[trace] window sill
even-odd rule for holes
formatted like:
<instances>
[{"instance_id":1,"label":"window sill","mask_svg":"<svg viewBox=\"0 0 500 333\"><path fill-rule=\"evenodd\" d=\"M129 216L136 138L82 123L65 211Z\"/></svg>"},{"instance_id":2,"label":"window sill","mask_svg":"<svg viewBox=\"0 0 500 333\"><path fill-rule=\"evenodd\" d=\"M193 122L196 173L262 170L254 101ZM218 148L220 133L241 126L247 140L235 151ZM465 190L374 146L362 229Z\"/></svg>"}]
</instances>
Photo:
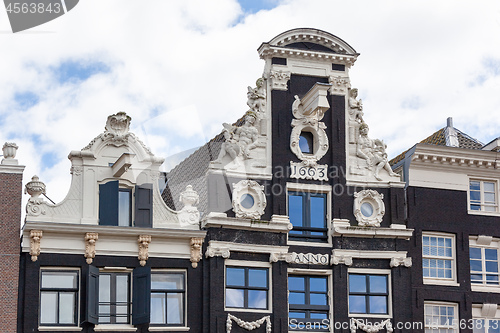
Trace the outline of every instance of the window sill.
<instances>
[{"instance_id":1,"label":"window sill","mask_svg":"<svg viewBox=\"0 0 500 333\"><path fill-rule=\"evenodd\" d=\"M95 332L106 331L121 331L132 332L137 331L137 328L127 324L97 324L99 325L95 325L94 330Z\"/></svg>"},{"instance_id":2,"label":"window sill","mask_svg":"<svg viewBox=\"0 0 500 333\"><path fill-rule=\"evenodd\" d=\"M190 330L190 328L188 327L159 327L155 326L157 327L149 327L148 330L152 332L162 332L173 331L177 331L186 332Z\"/></svg>"},{"instance_id":3,"label":"window sill","mask_svg":"<svg viewBox=\"0 0 500 333\"><path fill-rule=\"evenodd\" d=\"M224 311L229 312L243 312L262 313L270 313L273 311L270 309L257 309L239 308L230 308L226 307L225 306Z\"/></svg>"},{"instance_id":4,"label":"window sill","mask_svg":"<svg viewBox=\"0 0 500 333\"><path fill-rule=\"evenodd\" d=\"M428 279L424 278L423 280L423 284L428 285L434 285L453 286L459 286L461 285L454 280L444 280Z\"/></svg>"},{"instance_id":5,"label":"window sill","mask_svg":"<svg viewBox=\"0 0 500 333\"><path fill-rule=\"evenodd\" d=\"M330 247L332 246L331 242L314 242L302 241L292 240L288 240L287 246L288 245L304 246L311 247ZM328 238L331 239L331 237Z\"/></svg>"},{"instance_id":6,"label":"window sill","mask_svg":"<svg viewBox=\"0 0 500 333\"><path fill-rule=\"evenodd\" d=\"M479 285L471 284L471 290L474 292L485 292L500 293L500 286L494 286L496 287L491 286Z\"/></svg>"},{"instance_id":7,"label":"window sill","mask_svg":"<svg viewBox=\"0 0 500 333\"><path fill-rule=\"evenodd\" d=\"M390 314L353 314L349 313L349 317L356 318L379 318L383 319L392 318L392 315Z\"/></svg>"},{"instance_id":8,"label":"window sill","mask_svg":"<svg viewBox=\"0 0 500 333\"><path fill-rule=\"evenodd\" d=\"M39 326L38 329L38 331L47 331L51 332L64 331L72 331L76 332L78 331L82 331L82 329L81 327L67 326Z\"/></svg>"},{"instance_id":9,"label":"window sill","mask_svg":"<svg viewBox=\"0 0 500 333\"><path fill-rule=\"evenodd\" d=\"M483 211L475 210L468 210L468 214L471 215L476 215L493 216L500 216L500 212L496 211L496 212Z\"/></svg>"}]
</instances>

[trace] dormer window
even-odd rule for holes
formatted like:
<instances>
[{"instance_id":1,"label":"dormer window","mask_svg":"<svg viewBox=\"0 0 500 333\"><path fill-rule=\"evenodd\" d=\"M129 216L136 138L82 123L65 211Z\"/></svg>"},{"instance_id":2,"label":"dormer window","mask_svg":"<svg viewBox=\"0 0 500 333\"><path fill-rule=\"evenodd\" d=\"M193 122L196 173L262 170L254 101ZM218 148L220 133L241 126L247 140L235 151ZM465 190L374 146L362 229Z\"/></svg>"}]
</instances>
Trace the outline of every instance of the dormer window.
<instances>
[{"instance_id":1,"label":"dormer window","mask_svg":"<svg viewBox=\"0 0 500 333\"><path fill-rule=\"evenodd\" d=\"M302 131L299 138L299 147L302 153L307 154L314 154L314 146L313 148L314 142L314 138L313 133L305 131Z\"/></svg>"},{"instance_id":2,"label":"dormer window","mask_svg":"<svg viewBox=\"0 0 500 333\"><path fill-rule=\"evenodd\" d=\"M152 185L148 184L138 185L133 188L123 186L116 180L99 185L99 225L123 226L152 227Z\"/></svg>"}]
</instances>

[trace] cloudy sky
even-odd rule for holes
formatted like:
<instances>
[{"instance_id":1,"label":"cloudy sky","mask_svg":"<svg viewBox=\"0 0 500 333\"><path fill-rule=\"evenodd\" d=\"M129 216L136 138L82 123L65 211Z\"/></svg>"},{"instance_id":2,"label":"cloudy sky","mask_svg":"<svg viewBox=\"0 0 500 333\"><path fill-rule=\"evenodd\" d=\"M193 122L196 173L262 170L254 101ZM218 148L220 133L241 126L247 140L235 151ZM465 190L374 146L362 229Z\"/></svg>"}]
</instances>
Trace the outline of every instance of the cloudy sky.
<instances>
[{"instance_id":1,"label":"cloudy sky","mask_svg":"<svg viewBox=\"0 0 500 333\"><path fill-rule=\"evenodd\" d=\"M486 143L500 135L500 0L461 1L457 0L356 0L352 1L320 0L178 0L82 0L73 10L55 20L23 32L12 34L5 9L0 9L0 142L16 142L19 147L17 158L25 167L24 182L36 173L47 185L47 193L56 203L64 198L70 183L68 152L83 148L90 140L103 131L107 115L125 110L132 118L131 128L158 156L167 157L202 144L221 131L221 123L234 121L246 111L246 87L262 75L264 62L259 58L256 50L260 44L289 29L303 27L322 29L342 38L361 54L350 72L353 87L357 87L364 103L365 119L370 126L370 137L385 139L391 158L445 125L447 117L453 116L455 127Z\"/></svg>"}]
</instances>

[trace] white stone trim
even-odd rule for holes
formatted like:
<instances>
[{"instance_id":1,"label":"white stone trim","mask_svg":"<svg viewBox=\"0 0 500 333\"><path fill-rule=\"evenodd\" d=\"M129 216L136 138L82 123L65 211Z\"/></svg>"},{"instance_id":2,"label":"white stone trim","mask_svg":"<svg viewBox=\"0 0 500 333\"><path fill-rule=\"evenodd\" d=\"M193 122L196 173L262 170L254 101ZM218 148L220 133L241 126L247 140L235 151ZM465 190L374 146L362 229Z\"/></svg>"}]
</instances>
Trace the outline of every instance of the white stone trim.
<instances>
[{"instance_id":1,"label":"white stone trim","mask_svg":"<svg viewBox=\"0 0 500 333\"><path fill-rule=\"evenodd\" d=\"M202 228L216 227L220 227L234 229L252 230L265 232L286 233L293 228L289 220L288 216L277 215L273 215L270 221L256 220L237 218L232 218L223 213L209 213L202 221Z\"/></svg>"},{"instance_id":2,"label":"white stone trim","mask_svg":"<svg viewBox=\"0 0 500 333\"><path fill-rule=\"evenodd\" d=\"M313 253L298 253L294 252L288 253L281 252L279 253L271 253L270 258L270 262L284 261L288 263L296 264L317 265L330 265L329 254Z\"/></svg>"},{"instance_id":3,"label":"white stone trim","mask_svg":"<svg viewBox=\"0 0 500 333\"><path fill-rule=\"evenodd\" d=\"M236 322L238 326L239 326L249 331L259 328L265 321L266 325L266 333L270 333L272 332L270 316L269 315L257 320L250 322L244 321L229 313L228 314L226 322L226 333L230 333L232 329L232 321Z\"/></svg>"},{"instance_id":4,"label":"white stone trim","mask_svg":"<svg viewBox=\"0 0 500 333\"><path fill-rule=\"evenodd\" d=\"M190 327L164 327L150 326L148 329L148 331L153 332L167 332L171 331L180 332L178 331L185 332L190 331Z\"/></svg>"},{"instance_id":5,"label":"white stone trim","mask_svg":"<svg viewBox=\"0 0 500 333\"><path fill-rule=\"evenodd\" d=\"M346 225L343 223L334 222L333 231L333 236L357 237L366 238L389 238L404 239L408 240L412 237L414 229L401 228L399 224L395 229L392 224L390 228L385 228L381 227L377 228L371 228L355 226Z\"/></svg>"},{"instance_id":6,"label":"white stone trim","mask_svg":"<svg viewBox=\"0 0 500 333\"><path fill-rule=\"evenodd\" d=\"M484 249L493 249L497 251L497 255L500 255L500 239L491 237L493 236L477 235L479 236L469 236L469 250L470 252L470 247L474 247ZM500 293L500 282L498 285L482 284L476 284L471 282L471 290L477 292L481 292ZM472 273L473 272L469 272L469 279ZM500 265L500 259L499 261L499 267Z\"/></svg>"},{"instance_id":7,"label":"white stone trim","mask_svg":"<svg viewBox=\"0 0 500 333\"><path fill-rule=\"evenodd\" d=\"M383 201L383 195L374 190L367 189L359 192L354 192L354 197L353 212L359 226L368 227L379 227L383 219L385 212L385 205ZM362 213L361 208L364 203L371 205L373 211L370 216L366 216Z\"/></svg>"},{"instance_id":8,"label":"white stone trim","mask_svg":"<svg viewBox=\"0 0 500 333\"><path fill-rule=\"evenodd\" d=\"M340 264L344 264L351 267L353 258L360 259L391 259L390 266L393 267L397 267L401 265L407 267L412 267L412 262L411 257L407 257L407 251L381 251L355 250L333 249L332 252L331 264L336 265Z\"/></svg>"},{"instance_id":9,"label":"white stone trim","mask_svg":"<svg viewBox=\"0 0 500 333\"><path fill-rule=\"evenodd\" d=\"M133 332L137 331L137 328L131 325L123 324L97 324L99 325L95 325L94 330L95 332L116 331L120 331Z\"/></svg>"},{"instance_id":10,"label":"white stone trim","mask_svg":"<svg viewBox=\"0 0 500 333\"><path fill-rule=\"evenodd\" d=\"M474 319L500 319L500 311L498 311L500 308L499 304L494 304L485 303L481 304L472 304L472 315Z\"/></svg>"},{"instance_id":11,"label":"white stone trim","mask_svg":"<svg viewBox=\"0 0 500 333\"><path fill-rule=\"evenodd\" d=\"M209 242L205 256L208 257L222 256L224 258L229 258L231 251L237 252L256 253L268 254L271 256L277 253L288 253L288 246L280 246L266 245L246 243L240 243L211 240Z\"/></svg>"},{"instance_id":12,"label":"white stone trim","mask_svg":"<svg viewBox=\"0 0 500 333\"><path fill-rule=\"evenodd\" d=\"M237 183L233 183L232 202L233 210L237 218L260 220L260 217L264 214L267 203L266 197L264 193L264 186L252 180L242 180ZM246 194L249 195L253 198L253 205L249 208L245 208L241 203L241 197Z\"/></svg>"},{"instance_id":13,"label":"white stone trim","mask_svg":"<svg viewBox=\"0 0 500 333\"><path fill-rule=\"evenodd\" d=\"M349 274L355 274L378 275L386 275L388 283L388 293L387 306L388 314L362 314L348 313L349 317L353 317L357 318L361 317L368 318L392 318L393 314L392 303L392 288L391 269L380 269L358 268L348 268L347 291L347 296L348 310L349 308ZM384 252L383 250L378 252Z\"/></svg>"},{"instance_id":14,"label":"white stone trim","mask_svg":"<svg viewBox=\"0 0 500 333\"><path fill-rule=\"evenodd\" d=\"M39 326L38 329L38 331L57 332L62 331L66 332L69 331L73 332L82 331L82 327L66 326Z\"/></svg>"},{"instance_id":15,"label":"white stone trim","mask_svg":"<svg viewBox=\"0 0 500 333\"><path fill-rule=\"evenodd\" d=\"M0 164L0 173L15 174L22 174L24 170L25 166L21 165L16 165Z\"/></svg>"}]
</instances>

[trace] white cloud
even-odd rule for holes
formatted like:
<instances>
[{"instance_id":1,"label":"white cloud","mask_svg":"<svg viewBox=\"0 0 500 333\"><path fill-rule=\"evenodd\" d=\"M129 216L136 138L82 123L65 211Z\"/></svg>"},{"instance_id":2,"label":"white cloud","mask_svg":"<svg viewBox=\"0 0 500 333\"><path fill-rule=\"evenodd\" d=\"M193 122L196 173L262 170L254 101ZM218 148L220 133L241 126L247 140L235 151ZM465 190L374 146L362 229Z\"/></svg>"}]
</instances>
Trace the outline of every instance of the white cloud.
<instances>
[{"instance_id":1,"label":"white cloud","mask_svg":"<svg viewBox=\"0 0 500 333\"><path fill-rule=\"evenodd\" d=\"M25 182L36 172L47 185L50 196L55 202L63 199L69 186L69 163L66 157L71 150L80 149L103 130L107 115L123 110L132 116L132 128L156 155L165 157L198 145L220 132L222 122L233 122L246 111L246 86L253 85L262 72L264 63L258 58L257 47L285 30L300 27L312 27L330 32L346 41L362 54L350 72L352 85L359 88L371 136L382 138L388 143L391 157L401 152L445 125L447 116L453 116L456 127L486 143L498 135L500 103L498 65L500 58L500 3L494 0L464 1L418 1L380 0L333 1L287 0L275 8L242 17L242 7L235 0L205 1L179 1L83 0L69 13L53 21L22 33L11 35L6 13L0 9L0 141L15 141L19 144L18 160L26 165ZM73 61L85 63L102 62L110 71L94 75L82 82L59 84L52 70L64 61ZM22 111L14 100L15 94L30 92L39 97L39 104ZM41 166L43 154L53 154L60 159L54 166Z\"/></svg>"}]
</instances>

